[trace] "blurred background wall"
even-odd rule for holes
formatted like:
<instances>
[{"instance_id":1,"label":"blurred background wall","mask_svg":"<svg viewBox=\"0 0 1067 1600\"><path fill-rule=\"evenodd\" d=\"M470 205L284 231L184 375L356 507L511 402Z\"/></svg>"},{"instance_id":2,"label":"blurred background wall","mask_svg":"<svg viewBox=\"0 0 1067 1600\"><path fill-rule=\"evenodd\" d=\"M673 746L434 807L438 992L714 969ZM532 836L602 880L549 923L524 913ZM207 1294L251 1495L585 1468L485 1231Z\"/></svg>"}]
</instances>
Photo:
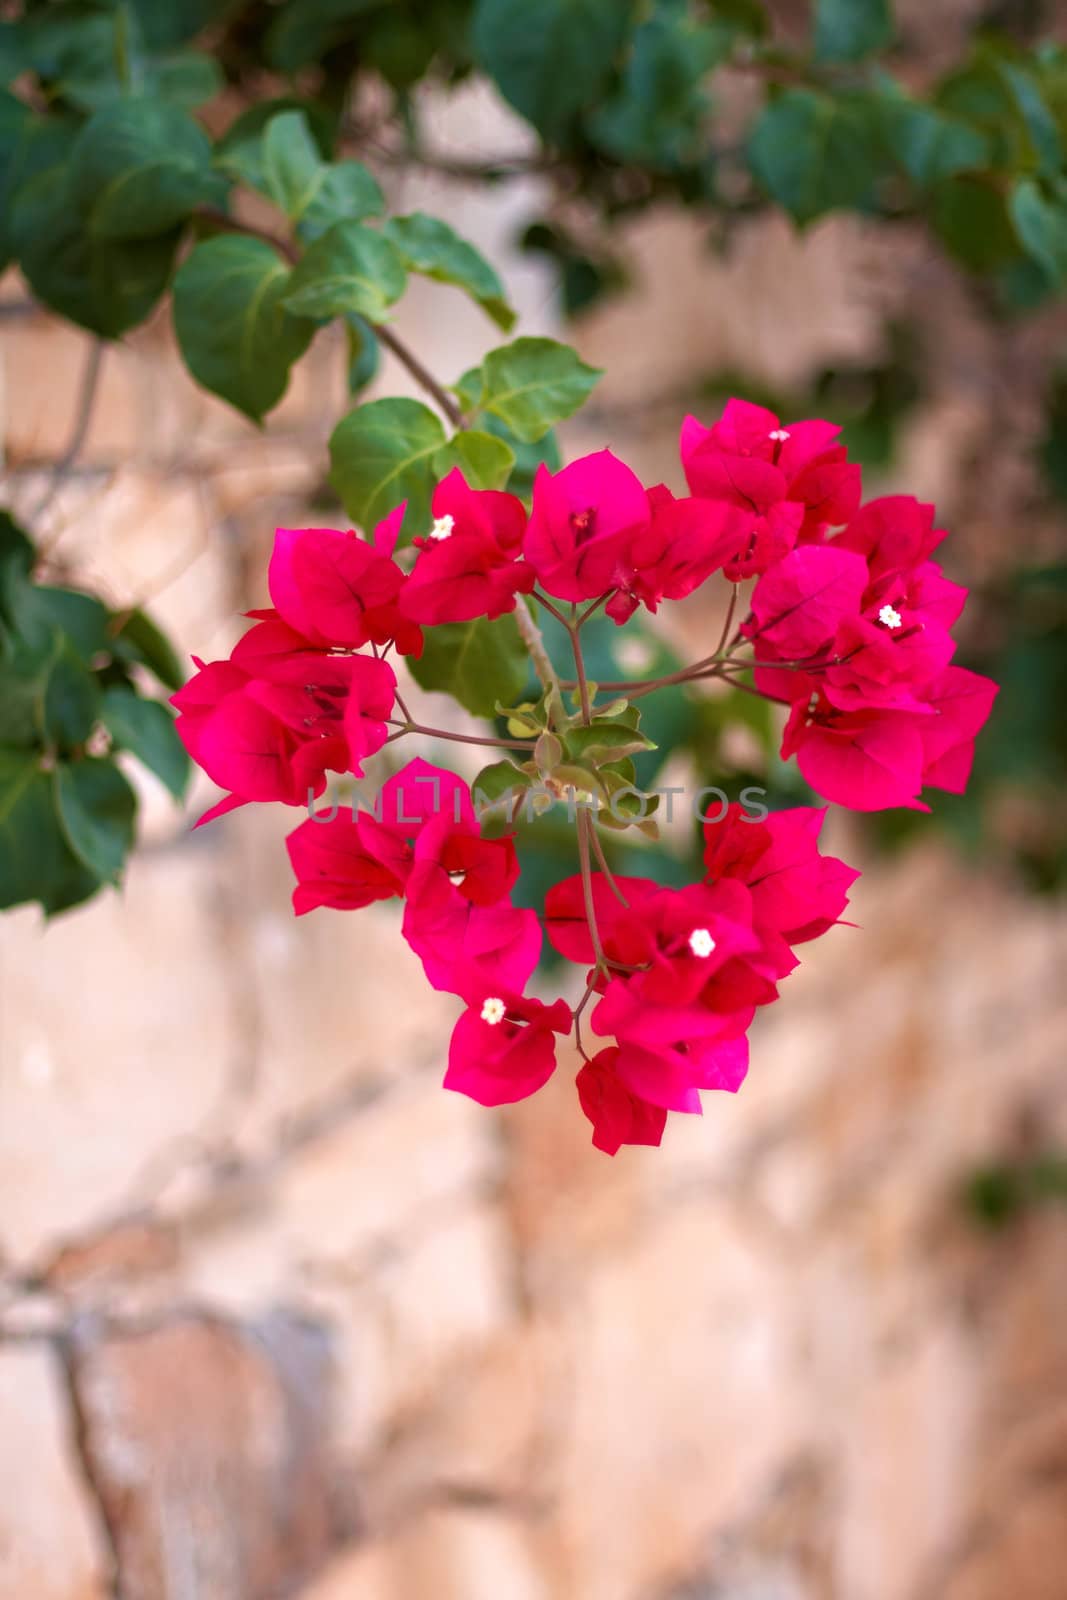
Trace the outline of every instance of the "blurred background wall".
<instances>
[{"instance_id":1,"label":"blurred background wall","mask_svg":"<svg viewBox=\"0 0 1067 1600\"><path fill-rule=\"evenodd\" d=\"M593 1152L573 1102L571 1061L534 1102L491 1113L439 1088L453 1001L428 991L389 908L292 919L283 838L292 817L249 810L192 835L207 784L182 816L155 790L125 888L45 927L33 909L0 920L0 1598L24 1600L738 1600L1062 1600L1067 1593L1067 1211L1040 1205L991 1232L962 1200L969 1173L1067 1138L1063 904L1027 893L1003 866L963 859L934 825L890 855L834 818L832 844L867 870L853 894L854 921L818 943L755 1031L749 1082L668 1133L663 1151ZM641 472L677 484L678 394L718 373L797 393L828 368L878 366L890 320L905 308L924 343L929 385L899 427L891 467L867 483L937 498L952 576L967 581L994 571L1019 527L1051 550L1059 534L1036 507L1027 434L1062 322L1032 321L993 350L954 278L919 237L834 219L797 238L782 220L756 220L716 259L692 222L654 211L631 237L636 285L570 330L584 356L608 369L594 405L563 437L569 452L611 444ZM91 581L115 604L149 601L187 652L223 654L262 587L274 526L317 522L327 431L344 405L343 352L322 339L263 434L190 384L161 321L107 352L89 438L49 509L48 557L68 581ZM30 307L17 279L2 286L3 443L16 495L35 504L68 440L89 341ZM396 209L427 204L476 240L504 270L528 333L555 330L551 280L510 241L538 200L536 177L488 194L399 172L389 179ZM400 328L433 370L460 371L489 340L477 310L435 286L405 299ZM523 133L485 93L473 89L441 108L437 134L455 152L515 147ZM683 616L691 640L712 625L697 606Z\"/></svg>"}]
</instances>

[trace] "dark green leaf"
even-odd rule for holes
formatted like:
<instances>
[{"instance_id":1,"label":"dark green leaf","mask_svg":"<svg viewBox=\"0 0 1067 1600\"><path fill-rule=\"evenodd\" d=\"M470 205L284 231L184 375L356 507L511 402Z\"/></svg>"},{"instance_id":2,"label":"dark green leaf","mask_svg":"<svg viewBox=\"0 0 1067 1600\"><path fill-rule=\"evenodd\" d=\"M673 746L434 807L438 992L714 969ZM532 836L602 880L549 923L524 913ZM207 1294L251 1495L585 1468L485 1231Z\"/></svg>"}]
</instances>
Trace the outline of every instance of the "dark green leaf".
<instances>
[{"instance_id":1,"label":"dark green leaf","mask_svg":"<svg viewBox=\"0 0 1067 1600\"><path fill-rule=\"evenodd\" d=\"M141 697L130 689L117 686L107 690L103 698L102 718L118 748L129 751L160 778L177 800L182 798L190 772L189 758L176 732L173 714L162 703Z\"/></svg>"},{"instance_id":2,"label":"dark green leaf","mask_svg":"<svg viewBox=\"0 0 1067 1600\"><path fill-rule=\"evenodd\" d=\"M112 760L92 758L57 766L54 772L56 804L62 830L75 856L100 879L116 883L133 842L136 798L127 780Z\"/></svg>"},{"instance_id":3,"label":"dark green leaf","mask_svg":"<svg viewBox=\"0 0 1067 1600\"><path fill-rule=\"evenodd\" d=\"M318 62L337 42L345 37L348 27L364 13L374 10L381 4L381 0L290 0L280 7L266 36L266 55L269 63L284 72L293 72L304 66Z\"/></svg>"},{"instance_id":4,"label":"dark green leaf","mask_svg":"<svg viewBox=\"0 0 1067 1600\"><path fill-rule=\"evenodd\" d=\"M881 107L881 120L886 141L893 155L910 177L921 186L932 185L962 172L984 168L991 159L991 144L983 132L947 112L911 99L899 93L886 94Z\"/></svg>"},{"instance_id":5,"label":"dark green leaf","mask_svg":"<svg viewBox=\"0 0 1067 1600\"><path fill-rule=\"evenodd\" d=\"M201 204L222 205L227 194L227 182L211 168L211 144L199 126L180 109L161 101L136 99L114 103L92 115L73 148L70 181L93 232L104 239L136 239L166 232Z\"/></svg>"},{"instance_id":6,"label":"dark green leaf","mask_svg":"<svg viewBox=\"0 0 1067 1600\"><path fill-rule=\"evenodd\" d=\"M478 251L443 221L420 212L406 216L389 218L383 230L398 249L408 268L438 281L459 287L469 294L506 333L515 322L515 313L507 304L503 286L496 272Z\"/></svg>"},{"instance_id":7,"label":"dark green leaf","mask_svg":"<svg viewBox=\"0 0 1067 1600\"><path fill-rule=\"evenodd\" d=\"M241 118L229 131L219 147L219 163L233 176L266 194L294 223L299 237L313 242L339 221L359 221L382 212L385 202L378 182L363 164L349 160L333 163L323 159L324 144L328 148L328 132L321 115L313 117L312 108L297 104L290 107L283 102L269 102L274 111L269 119Z\"/></svg>"},{"instance_id":8,"label":"dark green leaf","mask_svg":"<svg viewBox=\"0 0 1067 1600\"><path fill-rule=\"evenodd\" d=\"M56 648L51 661L44 689L43 710L44 733L48 741L63 749L69 749L82 745L88 738L100 712L100 693L96 680L67 640L58 635Z\"/></svg>"},{"instance_id":9,"label":"dark green leaf","mask_svg":"<svg viewBox=\"0 0 1067 1600\"><path fill-rule=\"evenodd\" d=\"M372 327L362 317L350 315L345 318L345 324L348 349L348 389L351 396L356 397L371 383L377 374L380 363L380 345Z\"/></svg>"},{"instance_id":10,"label":"dark green leaf","mask_svg":"<svg viewBox=\"0 0 1067 1600\"><path fill-rule=\"evenodd\" d=\"M17 633L33 650L46 651L50 649L54 635L58 632L67 638L84 663L90 664L96 656L108 650L110 645L108 609L93 596L77 591L33 583L8 574L5 599Z\"/></svg>"},{"instance_id":11,"label":"dark green leaf","mask_svg":"<svg viewBox=\"0 0 1067 1600\"><path fill-rule=\"evenodd\" d=\"M0 510L0 571L9 564L22 573L28 575L33 566L36 556L33 542L25 531L6 510Z\"/></svg>"},{"instance_id":12,"label":"dark green leaf","mask_svg":"<svg viewBox=\"0 0 1067 1600\"><path fill-rule=\"evenodd\" d=\"M386 237L358 222L338 222L310 246L292 272L284 305L297 315L319 318L354 312L372 323L384 321L389 307L401 296L407 283L402 257Z\"/></svg>"},{"instance_id":13,"label":"dark green leaf","mask_svg":"<svg viewBox=\"0 0 1067 1600\"><path fill-rule=\"evenodd\" d=\"M543 437L550 428L582 407L602 373L585 364L571 347L545 338L523 338L489 352L482 365L482 389L478 407L499 418L521 442L532 443Z\"/></svg>"},{"instance_id":14,"label":"dark green leaf","mask_svg":"<svg viewBox=\"0 0 1067 1600\"><path fill-rule=\"evenodd\" d=\"M406 533L408 538L430 528L430 502L435 480L433 458L447 441L442 421L422 403L405 397L375 400L357 408L339 422L330 439L331 480L341 497L346 511L357 526L369 530L402 500L407 500Z\"/></svg>"},{"instance_id":15,"label":"dark green leaf","mask_svg":"<svg viewBox=\"0 0 1067 1600\"><path fill-rule=\"evenodd\" d=\"M1067 281L1067 186L1060 184L1058 193L1053 193L1032 179L1023 179L1015 186L1009 201L1010 213L1017 232L1028 254L1041 265L1054 284Z\"/></svg>"},{"instance_id":16,"label":"dark green leaf","mask_svg":"<svg viewBox=\"0 0 1067 1600\"><path fill-rule=\"evenodd\" d=\"M169 282L178 236L177 231L152 238L120 241L95 237L86 229L67 167L53 166L20 186L15 197L11 223L19 264L36 297L62 315L104 337L115 338L145 320Z\"/></svg>"},{"instance_id":17,"label":"dark green leaf","mask_svg":"<svg viewBox=\"0 0 1067 1600\"><path fill-rule=\"evenodd\" d=\"M1019 246L1004 197L995 185L976 178L960 175L934 190L931 218L935 230L950 253L973 271L987 272L1003 265L1019 255Z\"/></svg>"},{"instance_id":18,"label":"dark green leaf","mask_svg":"<svg viewBox=\"0 0 1067 1600\"><path fill-rule=\"evenodd\" d=\"M426 630L424 651L420 658L408 657L408 663L416 680L423 688L448 693L474 715L488 718L494 715L497 701L513 701L525 686L529 669L529 660L513 616L506 615L491 621L481 618L468 623L444 624Z\"/></svg>"},{"instance_id":19,"label":"dark green leaf","mask_svg":"<svg viewBox=\"0 0 1067 1600\"><path fill-rule=\"evenodd\" d=\"M472 23L472 37L475 53L506 99L547 138L555 142L564 142L582 111L596 104L630 28L633 10L630 0L541 0L534 15L527 0L477 0Z\"/></svg>"},{"instance_id":20,"label":"dark green leaf","mask_svg":"<svg viewBox=\"0 0 1067 1600\"><path fill-rule=\"evenodd\" d=\"M825 61L854 61L886 47L892 40L894 31L890 0L816 0L815 23L815 51L817 59Z\"/></svg>"},{"instance_id":21,"label":"dark green leaf","mask_svg":"<svg viewBox=\"0 0 1067 1600\"><path fill-rule=\"evenodd\" d=\"M806 223L833 209L859 207L869 202L880 168L874 121L860 102L799 88L788 90L764 109L749 138L748 151L753 172L770 194L784 206L799 223Z\"/></svg>"},{"instance_id":22,"label":"dark green leaf","mask_svg":"<svg viewBox=\"0 0 1067 1600\"><path fill-rule=\"evenodd\" d=\"M314 331L314 324L287 311L283 303L290 289L291 274L271 246L256 238L221 236L199 244L178 271L174 286L174 323L183 358L196 379L257 422L280 400L287 386L291 366L307 348Z\"/></svg>"},{"instance_id":23,"label":"dark green leaf","mask_svg":"<svg viewBox=\"0 0 1067 1600\"><path fill-rule=\"evenodd\" d=\"M50 775L41 770L38 754L0 749L0 907L6 908L37 899L48 914L59 912L88 898L99 886L99 878L74 857L59 826L53 798L53 784Z\"/></svg>"},{"instance_id":24,"label":"dark green leaf","mask_svg":"<svg viewBox=\"0 0 1067 1600\"><path fill-rule=\"evenodd\" d=\"M708 70L730 52L731 31L694 18L684 0L668 3L660 2L649 19L636 30L619 91L591 117L590 128L596 143L620 159L671 170L699 160L706 142L706 117L709 103L702 87Z\"/></svg>"},{"instance_id":25,"label":"dark green leaf","mask_svg":"<svg viewBox=\"0 0 1067 1600\"><path fill-rule=\"evenodd\" d=\"M185 681L186 674L168 639L144 611L137 609L127 615L120 630L111 637L111 648L116 657L146 666L163 685L173 690L179 689Z\"/></svg>"}]
</instances>

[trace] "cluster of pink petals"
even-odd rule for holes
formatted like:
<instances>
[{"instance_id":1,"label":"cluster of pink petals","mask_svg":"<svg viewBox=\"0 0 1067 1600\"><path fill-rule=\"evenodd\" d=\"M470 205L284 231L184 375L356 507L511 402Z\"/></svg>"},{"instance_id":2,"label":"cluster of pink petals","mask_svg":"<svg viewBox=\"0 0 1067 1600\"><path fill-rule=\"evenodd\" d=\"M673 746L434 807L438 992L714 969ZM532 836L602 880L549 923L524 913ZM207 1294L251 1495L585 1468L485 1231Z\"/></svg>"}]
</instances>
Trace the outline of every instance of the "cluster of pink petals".
<instances>
[{"instance_id":1,"label":"cluster of pink petals","mask_svg":"<svg viewBox=\"0 0 1067 1600\"><path fill-rule=\"evenodd\" d=\"M998 687L990 680L951 663L956 647L949 631L963 607L967 591L946 579L930 554L945 534L935 529L933 507L903 496L873 500L825 544L800 546L768 570L756 583L744 632L753 644L757 666L755 681L761 692L791 705L782 745L782 756L796 754L801 773L822 796L860 811L902 806L927 810L918 796L925 785L962 793L970 774L975 737L990 714Z\"/></svg>"},{"instance_id":2,"label":"cluster of pink petals","mask_svg":"<svg viewBox=\"0 0 1067 1600\"><path fill-rule=\"evenodd\" d=\"M702 1089L737 1091L748 1070L747 1032L757 1008L778 998L778 982L797 966L793 946L818 936L840 919L857 872L817 849L825 811L798 807L755 822L735 804L721 820L705 824L705 878L683 889L664 888L647 879L592 877L597 927L608 970L592 968L588 980L598 998L591 1020L592 1032L616 1041L583 1065L577 1088L597 1146L613 1155L622 1144L659 1144L668 1111L700 1113ZM568 960L588 965L596 959L584 911L582 882L575 876L553 887L546 900L546 927L553 947Z\"/></svg>"},{"instance_id":3,"label":"cluster of pink petals","mask_svg":"<svg viewBox=\"0 0 1067 1600\"><path fill-rule=\"evenodd\" d=\"M573 1012L563 1000L549 1006L524 993L541 956L542 928L536 913L510 903L519 867L511 837L484 838L467 785L451 773L416 758L384 785L373 813L340 808L327 817L310 817L287 838L288 850L297 881L293 904L298 915L322 906L349 909L396 897L404 902L403 933L434 988L459 996L466 1006L452 1036L445 1084L486 1105L498 1105L526 1097L546 1083L556 1065L554 1035L570 1031Z\"/></svg>"},{"instance_id":4,"label":"cluster of pink petals","mask_svg":"<svg viewBox=\"0 0 1067 1600\"><path fill-rule=\"evenodd\" d=\"M711 428L687 417L680 439L688 496L648 487L607 449L535 476L530 514L513 494L471 488L457 469L436 486L430 528L419 530L403 566L395 554L405 508L399 505L368 538L331 529L278 529L269 571L270 608L250 613L252 625L226 660L205 663L174 697L178 730L192 758L226 793L201 821L253 801L303 806L324 791L328 772L363 776L365 761L386 744L398 697L393 658L421 654L426 628L506 615L530 593L605 610L615 623L693 593L713 574L754 585L729 653L748 642L756 691L789 707L782 746L818 794L858 810L919 806L924 785L962 791L969 775L975 735L989 715L996 685L954 664L951 631L966 597L931 557L941 539L930 507L904 496L861 503L860 475L826 421L787 423L761 407L733 400ZM453 774L414 759L383 786L374 813L343 808L308 818L288 838L297 915L322 907L350 910L388 899L403 902L403 934L434 988L455 995L463 1006L450 1043L445 1085L489 1106L512 1102L539 1090L556 1068L556 1041L590 1004L589 1031L605 1044L579 1070L576 1089L600 1150L660 1142L668 1112L699 1113L704 1090L737 1090L748 1069L748 1027L798 961L793 950L841 920L856 872L818 849L824 811L802 807L754 821L737 806L706 826L703 879L679 890L643 878L571 877L549 890L544 920L511 900L520 869L512 836L485 832L466 784ZM529 992L546 932L558 955L589 969L586 998L576 1014L562 999L548 1005Z\"/></svg>"}]
</instances>

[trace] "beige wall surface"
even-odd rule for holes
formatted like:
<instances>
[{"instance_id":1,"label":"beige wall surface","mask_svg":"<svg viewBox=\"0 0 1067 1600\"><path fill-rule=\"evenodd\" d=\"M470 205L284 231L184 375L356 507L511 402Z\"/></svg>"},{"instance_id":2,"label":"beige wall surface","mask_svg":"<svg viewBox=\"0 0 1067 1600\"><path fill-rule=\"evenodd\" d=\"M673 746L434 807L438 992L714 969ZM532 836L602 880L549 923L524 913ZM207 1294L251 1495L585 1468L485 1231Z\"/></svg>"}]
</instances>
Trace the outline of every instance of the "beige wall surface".
<instances>
[{"instance_id":1,"label":"beige wall surface","mask_svg":"<svg viewBox=\"0 0 1067 1600\"><path fill-rule=\"evenodd\" d=\"M389 909L292 919L282 838L291 817L247 810L194 836L189 825L212 791L198 785L183 816L146 780L143 836L123 888L45 928L33 908L0 919L0 1600L841 1600L1062 1600L1067 1593L1067 1215L1042 1211L999 1237L979 1232L958 1203L960 1176L1015 1138L1067 1136L1065 912L955 858L935 831L904 855L870 860L852 898L856 922L819 941L754 1034L750 1081L670 1130L663 1149L600 1157L575 1106L570 1059L536 1101L491 1113L439 1088L454 1002L429 991ZM633 233L637 289L575 330L582 352L609 374L567 448L613 446L643 472L676 479L677 394L701 374L740 366L769 382L797 383L826 362L877 355L885 317L903 296L928 317L934 387L907 429L891 482L940 499L970 571L982 566L985 535L1026 488L1009 431L998 474L976 485L972 465L1001 406L968 308L915 240L887 246L857 223L828 222L798 241L780 221L755 222L716 258L691 222L656 214ZM160 321L107 353L90 437L47 514L46 543L54 569L121 602L150 601L187 653L222 654L235 637L237 612L260 599L273 527L310 520L329 427L343 409L343 351L321 336L263 435L192 387ZM4 448L16 503L34 506L67 439L88 341L30 307L9 278L0 351ZM555 329L550 282L509 241L539 198L532 178L487 196L398 176L395 205L439 207L504 265L528 333ZM461 298L430 284L404 301L399 325L433 371L456 375L490 342L491 329ZM437 135L458 149L513 147L520 134L487 98L471 94L443 110ZM851 858L862 846L837 819L834 839Z\"/></svg>"}]
</instances>

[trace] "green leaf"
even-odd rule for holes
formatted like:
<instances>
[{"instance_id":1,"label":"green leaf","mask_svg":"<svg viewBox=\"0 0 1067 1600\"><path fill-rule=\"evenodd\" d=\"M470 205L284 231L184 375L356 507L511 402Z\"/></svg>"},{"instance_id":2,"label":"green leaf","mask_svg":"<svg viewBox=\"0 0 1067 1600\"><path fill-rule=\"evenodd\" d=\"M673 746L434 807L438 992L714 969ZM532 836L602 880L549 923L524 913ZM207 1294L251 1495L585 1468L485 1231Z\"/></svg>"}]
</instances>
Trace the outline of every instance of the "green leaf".
<instances>
[{"instance_id":1,"label":"green leaf","mask_svg":"<svg viewBox=\"0 0 1067 1600\"><path fill-rule=\"evenodd\" d=\"M271 113L268 119L247 114L236 121L219 146L218 159L225 172L265 194L291 219L300 238L309 242L318 238L339 221L359 221L384 211L384 199L379 185L365 165L349 160L333 163L323 159L324 150L328 153L329 131L318 107L276 100L267 103Z\"/></svg>"},{"instance_id":2,"label":"green leaf","mask_svg":"<svg viewBox=\"0 0 1067 1600\"><path fill-rule=\"evenodd\" d=\"M506 99L550 141L565 142L582 112L597 103L629 31L634 8L630 0L541 0L533 14L528 0L477 0L471 25L474 53Z\"/></svg>"},{"instance_id":3,"label":"green leaf","mask_svg":"<svg viewBox=\"0 0 1067 1600\"><path fill-rule=\"evenodd\" d=\"M27 576L32 569L36 556L35 548L29 536L7 511L0 509L0 573L9 563L19 572Z\"/></svg>"},{"instance_id":4,"label":"green leaf","mask_svg":"<svg viewBox=\"0 0 1067 1600\"><path fill-rule=\"evenodd\" d=\"M56 804L62 830L75 856L100 879L116 883L133 842L136 797L127 780L112 760L93 758L57 766L54 772Z\"/></svg>"},{"instance_id":5,"label":"green leaf","mask_svg":"<svg viewBox=\"0 0 1067 1600\"><path fill-rule=\"evenodd\" d=\"M997 187L976 177L962 175L941 185L934 191L930 221L949 253L972 270L981 273L992 271L1018 257L1019 247L1005 199Z\"/></svg>"},{"instance_id":6,"label":"green leaf","mask_svg":"<svg viewBox=\"0 0 1067 1600\"><path fill-rule=\"evenodd\" d=\"M33 649L42 652L50 651L53 638L57 632L66 637L84 663L89 664L95 657L109 649L109 614L106 607L93 596L77 591L33 583L9 572L4 592L5 603L19 636Z\"/></svg>"},{"instance_id":7,"label":"green leaf","mask_svg":"<svg viewBox=\"0 0 1067 1600\"><path fill-rule=\"evenodd\" d=\"M707 141L706 121L708 102L703 83L710 68L729 54L733 38L730 28L711 26L692 15L684 0L661 1L647 21L637 29L619 90L591 117L590 131L598 144L622 161L651 165L669 171L700 161Z\"/></svg>"},{"instance_id":8,"label":"green leaf","mask_svg":"<svg viewBox=\"0 0 1067 1600\"><path fill-rule=\"evenodd\" d=\"M302 110L288 110L270 119L262 139L263 189L297 226L301 237L312 241L340 220L357 221L381 213L385 205L380 187L366 167L356 161L324 162L307 116Z\"/></svg>"},{"instance_id":9,"label":"green leaf","mask_svg":"<svg viewBox=\"0 0 1067 1600\"><path fill-rule=\"evenodd\" d=\"M454 467L458 466L469 484L476 489L504 489L515 464L515 453L505 441L489 433L476 430L464 430L456 433L453 439L434 460L434 472L441 478Z\"/></svg>"},{"instance_id":10,"label":"green leaf","mask_svg":"<svg viewBox=\"0 0 1067 1600\"><path fill-rule=\"evenodd\" d=\"M179 234L175 231L148 239L114 240L95 237L86 229L69 169L61 164L41 172L19 187L14 199L10 224L21 269L36 297L68 319L104 337L115 338L145 320L168 285Z\"/></svg>"},{"instance_id":11,"label":"green leaf","mask_svg":"<svg viewBox=\"0 0 1067 1600\"><path fill-rule=\"evenodd\" d=\"M85 743L98 717L100 708L100 692L95 678L86 667L68 641L58 634L44 685L42 712L45 738L63 749L70 749Z\"/></svg>"},{"instance_id":12,"label":"green leaf","mask_svg":"<svg viewBox=\"0 0 1067 1600\"><path fill-rule=\"evenodd\" d=\"M406 272L400 255L386 237L357 222L339 222L310 246L293 271L284 303L289 310L299 315L317 318L349 313L359 314L372 323L385 321L388 308L401 296L406 285Z\"/></svg>"},{"instance_id":13,"label":"green leaf","mask_svg":"<svg viewBox=\"0 0 1067 1600\"><path fill-rule=\"evenodd\" d=\"M185 681L186 673L166 636L143 610L136 609L126 616L121 628L111 638L112 653L121 660L132 661L148 668L163 685L173 690L179 689Z\"/></svg>"},{"instance_id":14,"label":"green leaf","mask_svg":"<svg viewBox=\"0 0 1067 1600\"><path fill-rule=\"evenodd\" d=\"M362 405L340 421L330 439L331 481L340 495L346 511L357 526L369 530L401 501L407 500L407 537L429 528L431 518L430 501L436 479L432 460L447 441L441 420L421 402L405 398L387 398Z\"/></svg>"},{"instance_id":15,"label":"green leaf","mask_svg":"<svg viewBox=\"0 0 1067 1600\"><path fill-rule=\"evenodd\" d=\"M389 218L384 227L384 232L397 248L409 270L417 272L440 282L453 285L467 292L505 332L509 332L517 317L507 303L503 286L496 272L480 253L443 221L420 212L406 216Z\"/></svg>"},{"instance_id":16,"label":"green leaf","mask_svg":"<svg viewBox=\"0 0 1067 1600\"><path fill-rule=\"evenodd\" d=\"M258 239L239 236L221 236L199 244L179 269L174 286L174 323L182 356L196 380L257 422L283 398L292 365L306 349L315 330L313 323L291 314L284 306L292 276L271 246Z\"/></svg>"},{"instance_id":17,"label":"green leaf","mask_svg":"<svg viewBox=\"0 0 1067 1600\"><path fill-rule=\"evenodd\" d=\"M511 793L528 788L533 780L530 774L517 767L510 761L504 760L484 767L471 786L475 806L492 805Z\"/></svg>"},{"instance_id":18,"label":"green leaf","mask_svg":"<svg viewBox=\"0 0 1067 1600\"><path fill-rule=\"evenodd\" d=\"M788 90L765 107L748 140L748 153L753 173L771 195L802 225L833 209L860 207L870 202L872 188L880 172L878 149L869 109L860 101L798 88Z\"/></svg>"},{"instance_id":19,"label":"green leaf","mask_svg":"<svg viewBox=\"0 0 1067 1600\"><path fill-rule=\"evenodd\" d=\"M0 909L37 900L48 914L59 912L86 899L100 887L99 878L74 856L60 828L53 798L52 777L41 769L39 754L0 749Z\"/></svg>"},{"instance_id":20,"label":"green leaf","mask_svg":"<svg viewBox=\"0 0 1067 1600\"><path fill-rule=\"evenodd\" d=\"M420 658L408 657L408 663L415 679L423 688L448 693L474 715L488 718L494 715L497 701L513 701L527 683L529 660L512 614L491 621L481 618L467 623L445 624L426 630L424 650Z\"/></svg>"},{"instance_id":21,"label":"green leaf","mask_svg":"<svg viewBox=\"0 0 1067 1600\"><path fill-rule=\"evenodd\" d=\"M160 702L143 698L129 688L114 686L104 693L102 718L117 747L131 753L160 778L177 800L181 800L190 774L189 758L176 732L173 714Z\"/></svg>"},{"instance_id":22,"label":"green leaf","mask_svg":"<svg viewBox=\"0 0 1067 1600\"><path fill-rule=\"evenodd\" d=\"M266 35L265 52L268 62L283 72L293 72L304 66L315 64L336 44L344 39L354 19L379 7L382 0L290 0L277 8L275 18Z\"/></svg>"},{"instance_id":23,"label":"green leaf","mask_svg":"<svg viewBox=\"0 0 1067 1600\"><path fill-rule=\"evenodd\" d=\"M305 241L314 241L338 221L356 221L381 214L384 209L384 198L377 182L365 166L356 161L346 160L323 167L319 185L297 223L297 234Z\"/></svg>"},{"instance_id":24,"label":"green leaf","mask_svg":"<svg viewBox=\"0 0 1067 1600\"><path fill-rule=\"evenodd\" d=\"M983 132L949 113L894 92L886 95L881 108L881 122L887 144L892 154L913 181L921 186L929 186L963 172L981 169L989 164L992 152L990 142Z\"/></svg>"},{"instance_id":25,"label":"green leaf","mask_svg":"<svg viewBox=\"0 0 1067 1600\"><path fill-rule=\"evenodd\" d=\"M893 19L889 0L816 0L815 21L815 56L820 61L854 61L885 48L891 43L894 33Z\"/></svg>"},{"instance_id":26,"label":"green leaf","mask_svg":"<svg viewBox=\"0 0 1067 1600\"><path fill-rule=\"evenodd\" d=\"M5 90L0 90L0 271L9 259L7 214L11 196L17 184L25 175L22 170L26 143L33 129L39 122L25 104Z\"/></svg>"},{"instance_id":27,"label":"green leaf","mask_svg":"<svg viewBox=\"0 0 1067 1600\"><path fill-rule=\"evenodd\" d=\"M380 344L370 324L358 315L349 315L344 319L348 351L348 392L354 398L374 380L380 364Z\"/></svg>"},{"instance_id":28,"label":"green leaf","mask_svg":"<svg viewBox=\"0 0 1067 1600\"><path fill-rule=\"evenodd\" d=\"M1038 262L1054 283L1067 281L1067 187L1061 183L1058 194L1051 193L1034 179L1022 179L1013 189L1009 202L1009 210L1017 232L1028 254Z\"/></svg>"},{"instance_id":29,"label":"green leaf","mask_svg":"<svg viewBox=\"0 0 1067 1600\"><path fill-rule=\"evenodd\" d=\"M223 205L229 185L212 167L211 143L198 125L180 109L164 102L139 99L113 103L92 116L74 145L70 180L93 233L104 239L136 239L166 232L200 205Z\"/></svg>"},{"instance_id":30,"label":"green leaf","mask_svg":"<svg viewBox=\"0 0 1067 1600\"><path fill-rule=\"evenodd\" d=\"M602 373L582 361L571 347L549 339L524 337L489 352L482 364L482 389L478 407L499 418L522 443L533 443L543 437L552 426L573 414L583 405Z\"/></svg>"}]
</instances>

